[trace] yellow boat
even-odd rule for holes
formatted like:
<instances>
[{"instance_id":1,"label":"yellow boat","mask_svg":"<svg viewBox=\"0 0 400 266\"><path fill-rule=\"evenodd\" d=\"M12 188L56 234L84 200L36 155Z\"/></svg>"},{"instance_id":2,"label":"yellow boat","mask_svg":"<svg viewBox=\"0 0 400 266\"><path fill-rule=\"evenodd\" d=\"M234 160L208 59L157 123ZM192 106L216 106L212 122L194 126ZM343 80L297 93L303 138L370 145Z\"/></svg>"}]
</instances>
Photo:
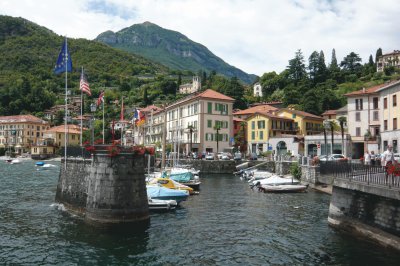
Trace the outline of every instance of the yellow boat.
<instances>
[{"instance_id":1,"label":"yellow boat","mask_svg":"<svg viewBox=\"0 0 400 266\"><path fill-rule=\"evenodd\" d=\"M165 178L157 177L159 178L155 178L150 181L149 184L158 184L164 187L172 189L180 190L184 190L188 191L190 195L193 195L195 193L193 189L193 188L190 187L179 183L169 178Z\"/></svg>"}]
</instances>

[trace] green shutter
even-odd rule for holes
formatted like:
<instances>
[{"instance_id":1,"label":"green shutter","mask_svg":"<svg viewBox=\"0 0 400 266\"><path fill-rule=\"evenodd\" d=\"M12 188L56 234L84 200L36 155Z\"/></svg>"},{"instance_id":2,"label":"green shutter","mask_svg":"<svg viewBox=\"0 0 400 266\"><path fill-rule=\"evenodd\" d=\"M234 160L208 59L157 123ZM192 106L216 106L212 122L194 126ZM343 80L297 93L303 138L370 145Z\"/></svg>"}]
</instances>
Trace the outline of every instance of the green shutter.
<instances>
[{"instance_id":1,"label":"green shutter","mask_svg":"<svg viewBox=\"0 0 400 266\"><path fill-rule=\"evenodd\" d=\"M210 128L212 127L212 120L207 120L207 127Z\"/></svg>"},{"instance_id":2,"label":"green shutter","mask_svg":"<svg viewBox=\"0 0 400 266\"><path fill-rule=\"evenodd\" d=\"M211 114L212 112L212 103L208 102L208 113Z\"/></svg>"}]
</instances>

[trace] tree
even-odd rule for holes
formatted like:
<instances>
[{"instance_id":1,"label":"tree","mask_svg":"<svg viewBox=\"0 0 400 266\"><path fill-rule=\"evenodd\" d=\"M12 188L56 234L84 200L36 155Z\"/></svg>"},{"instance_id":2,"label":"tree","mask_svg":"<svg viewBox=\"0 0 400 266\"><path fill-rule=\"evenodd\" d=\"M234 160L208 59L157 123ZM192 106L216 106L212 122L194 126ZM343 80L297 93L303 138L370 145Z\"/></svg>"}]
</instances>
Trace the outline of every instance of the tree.
<instances>
[{"instance_id":1,"label":"tree","mask_svg":"<svg viewBox=\"0 0 400 266\"><path fill-rule=\"evenodd\" d=\"M382 54L382 49L380 48L378 48L376 52L375 61L376 64L379 60L379 57L382 56L383 52Z\"/></svg>"},{"instance_id":2,"label":"tree","mask_svg":"<svg viewBox=\"0 0 400 266\"><path fill-rule=\"evenodd\" d=\"M272 72L265 73L261 76L260 81L260 83L262 87L263 95L265 98L273 94L276 90L280 88L281 81L281 77L274 71Z\"/></svg>"},{"instance_id":3,"label":"tree","mask_svg":"<svg viewBox=\"0 0 400 266\"><path fill-rule=\"evenodd\" d=\"M350 53L350 54L345 57L341 63L341 67L345 70L350 74L356 74L356 75L360 73L362 67L361 63L362 59L359 56L359 55L353 52Z\"/></svg>"},{"instance_id":4,"label":"tree","mask_svg":"<svg viewBox=\"0 0 400 266\"><path fill-rule=\"evenodd\" d=\"M370 66L374 66L374 63L372 54L370 54L368 64Z\"/></svg>"},{"instance_id":5,"label":"tree","mask_svg":"<svg viewBox=\"0 0 400 266\"><path fill-rule=\"evenodd\" d=\"M338 118L340 129L341 134L342 132L342 154L344 154L344 124L345 124L347 119L345 118L347 117L341 116Z\"/></svg>"},{"instance_id":6,"label":"tree","mask_svg":"<svg viewBox=\"0 0 400 266\"><path fill-rule=\"evenodd\" d=\"M323 51L321 50L319 54L318 61L318 66L316 74L316 79L317 83L325 82L328 78L328 72L325 61L325 57Z\"/></svg>"},{"instance_id":7,"label":"tree","mask_svg":"<svg viewBox=\"0 0 400 266\"><path fill-rule=\"evenodd\" d=\"M335 153L334 152L334 130L337 126L335 121L334 120L330 120L329 123L331 131L331 154Z\"/></svg>"},{"instance_id":8,"label":"tree","mask_svg":"<svg viewBox=\"0 0 400 266\"><path fill-rule=\"evenodd\" d=\"M314 85L317 83L317 75L319 64L319 55L317 51L315 51L310 55L309 59L309 63L308 67L309 71L309 76Z\"/></svg>"},{"instance_id":9,"label":"tree","mask_svg":"<svg viewBox=\"0 0 400 266\"><path fill-rule=\"evenodd\" d=\"M289 66L287 67L289 80L293 82L296 86L302 80L306 78L307 74L306 71L306 67L304 61L304 57L300 49L296 52L294 59L289 60Z\"/></svg>"},{"instance_id":10,"label":"tree","mask_svg":"<svg viewBox=\"0 0 400 266\"><path fill-rule=\"evenodd\" d=\"M331 62L329 66L329 70L331 71L335 71L339 69L339 67L337 61L335 49L332 49L332 53Z\"/></svg>"}]
</instances>

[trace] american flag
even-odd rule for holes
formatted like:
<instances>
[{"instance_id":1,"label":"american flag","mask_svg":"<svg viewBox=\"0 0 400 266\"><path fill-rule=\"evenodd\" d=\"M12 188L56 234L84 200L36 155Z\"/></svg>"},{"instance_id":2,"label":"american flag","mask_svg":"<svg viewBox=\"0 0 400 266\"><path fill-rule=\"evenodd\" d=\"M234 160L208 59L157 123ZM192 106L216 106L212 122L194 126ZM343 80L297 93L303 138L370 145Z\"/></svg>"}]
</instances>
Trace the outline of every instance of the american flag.
<instances>
[{"instance_id":1,"label":"american flag","mask_svg":"<svg viewBox=\"0 0 400 266\"><path fill-rule=\"evenodd\" d=\"M89 87L89 83L88 83L86 78L84 74L82 72L80 82L80 90L85 93L89 96L91 96L91 92Z\"/></svg>"},{"instance_id":2,"label":"american flag","mask_svg":"<svg viewBox=\"0 0 400 266\"><path fill-rule=\"evenodd\" d=\"M102 91L99 96L98 100L97 101L97 106L98 106L102 103L104 103L104 91Z\"/></svg>"}]
</instances>

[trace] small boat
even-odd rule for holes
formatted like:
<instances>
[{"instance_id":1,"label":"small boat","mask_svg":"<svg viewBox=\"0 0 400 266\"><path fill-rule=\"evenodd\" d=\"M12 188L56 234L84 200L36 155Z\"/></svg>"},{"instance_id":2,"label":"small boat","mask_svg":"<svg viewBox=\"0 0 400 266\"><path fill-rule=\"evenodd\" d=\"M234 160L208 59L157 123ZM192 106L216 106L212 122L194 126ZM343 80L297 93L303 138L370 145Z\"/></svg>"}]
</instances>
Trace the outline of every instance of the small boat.
<instances>
[{"instance_id":1,"label":"small boat","mask_svg":"<svg viewBox=\"0 0 400 266\"><path fill-rule=\"evenodd\" d=\"M194 170L183 169L173 168L162 173L161 177L168 178L169 178L183 185L190 187L196 191L199 191L201 182L199 181L199 177L198 175L193 173Z\"/></svg>"},{"instance_id":2,"label":"small boat","mask_svg":"<svg viewBox=\"0 0 400 266\"><path fill-rule=\"evenodd\" d=\"M179 190L183 190L188 191L189 194L195 194L194 191L194 189L190 187L175 181L169 178L156 177L149 182L149 184L158 184L164 187L171 189Z\"/></svg>"},{"instance_id":3,"label":"small boat","mask_svg":"<svg viewBox=\"0 0 400 266\"><path fill-rule=\"evenodd\" d=\"M38 162L37 164L36 162L37 170L47 170L58 166L51 164L46 164L42 162Z\"/></svg>"},{"instance_id":4,"label":"small boat","mask_svg":"<svg viewBox=\"0 0 400 266\"><path fill-rule=\"evenodd\" d=\"M256 180L252 181L252 185L250 186L254 186L258 184L258 183L261 185L295 185L300 184L300 181L292 178L287 178L281 177L277 175L273 175L269 177L264 179Z\"/></svg>"},{"instance_id":5,"label":"small boat","mask_svg":"<svg viewBox=\"0 0 400 266\"><path fill-rule=\"evenodd\" d=\"M19 164L22 162L18 159L15 159L11 160L10 164Z\"/></svg>"},{"instance_id":6,"label":"small boat","mask_svg":"<svg viewBox=\"0 0 400 266\"><path fill-rule=\"evenodd\" d=\"M153 198L151 199L171 200L175 200L178 205L181 201L185 201L189 195L189 192L186 190L182 190L170 189L162 186L156 185L147 185L146 188L147 192L147 196Z\"/></svg>"},{"instance_id":7,"label":"small boat","mask_svg":"<svg viewBox=\"0 0 400 266\"><path fill-rule=\"evenodd\" d=\"M303 185L300 184L296 185L262 185L258 186L259 189L265 192L270 193L295 193L306 192L308 185Z\"/></svg>"},{"instance_id":8,"label":"small boat","mask_svg":"<svg viewBox=\"0 0 400 266\"><path fill-rule=\"evenodd\" d=\"M167 211L176 209L176 208L178 204L176 200L167 200L153 199L150 197L149 196L148 201L149 210L154 211Z\"/></svg>"},{"instance_id":9,"label":"small boat","mask_svg":"<svg viewBox=\"0 0 400 266\"><path fill-rule=\"evenodd\" d=\"M38 166L42 166L46 163L42 162L36 162L36 164L34 165Z\"/></svg>"}]
</instances>

